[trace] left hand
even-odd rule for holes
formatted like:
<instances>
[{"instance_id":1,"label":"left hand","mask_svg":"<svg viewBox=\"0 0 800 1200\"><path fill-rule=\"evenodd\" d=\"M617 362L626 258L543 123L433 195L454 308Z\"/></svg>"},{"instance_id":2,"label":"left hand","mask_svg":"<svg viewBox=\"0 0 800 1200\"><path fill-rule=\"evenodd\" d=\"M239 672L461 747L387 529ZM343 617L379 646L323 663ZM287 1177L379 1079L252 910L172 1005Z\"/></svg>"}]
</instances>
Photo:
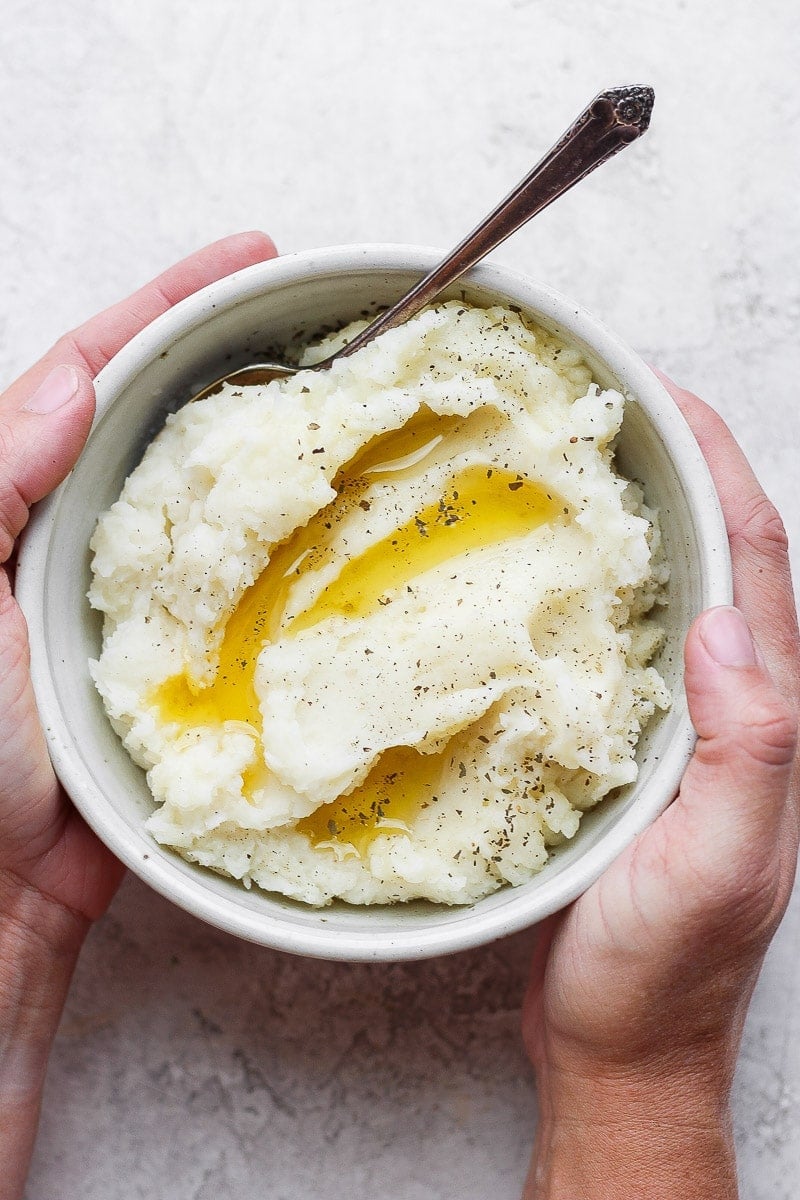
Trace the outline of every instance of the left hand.
<instances>
[{"instance_id":1,"label":"left hand","mask_svg":"<svg viewBox=\"0 0 800 1200\"><path fill-rule=\"evenodd\" d=\"M29 506L52 491L73 467L88 435L94 412L93 376L135 335L166 310L199 289L239 269L275 256L272 240L257 232L225 238L178 264L126 299L60 339L53 348L0 397L0 562L9 563L17 537L27 521ZM103 913L121 878L122 868L83 822L58 783L49 760L29 678L26 625L14 598L9 569L0 570L0 918L9 897L24 889L88 921Z\"/></svg>"},{"instance_id":2,"label":"left hand","mask_svg":"<svg viewBox=\"0 0 800 1200\"><path fill-rule=\"evenodd\" d=\"M45 357L0 397L0 562L7 564L0 572L0 1200L21 1198L36 1128L46 1065L76 959L91 921L105 910L122 876L122 868L72 807L50 764L30 682L26 625L12 593L14 542L27 521L29 506L53 490L73 467L87 438L94 411L93 376L143 327L191 293L235 271L275 256L274 244L263 234L250 233L223 239L172 268L138 292L61 339Z\"/></svg>"}]
</instances>

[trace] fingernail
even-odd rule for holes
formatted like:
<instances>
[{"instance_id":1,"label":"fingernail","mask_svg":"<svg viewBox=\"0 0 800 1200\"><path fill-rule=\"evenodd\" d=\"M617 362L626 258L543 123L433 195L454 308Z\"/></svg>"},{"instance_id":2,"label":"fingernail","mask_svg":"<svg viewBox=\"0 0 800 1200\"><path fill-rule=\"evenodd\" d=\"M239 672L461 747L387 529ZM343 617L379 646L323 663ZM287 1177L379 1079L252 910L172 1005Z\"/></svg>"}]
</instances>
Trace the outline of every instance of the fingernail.
<instances>
[{"instance_id":1,"label":"fingernail","mask_svg":"<svg viewBox=\"0 0 800 1200\"><path fill-rule=\"evenodd\" d=\"M24 411L45 415L53 412L67 403L76 395L80 383L78 373L74 367L60 364L48 374L30 398L22 407Z\"/></svg>"},{"instance_id":2,"label":"fingernail","mask_svg":"<svg viewBox=\"0 0 800 1200\"><path fill-rule=\"evenodd\" d=\"M733 607L721 607L709 611L703 618L700 628L700 637L708 653L717 664L727 667L752 667L757 662L755 645L748 625L739 610Z\"/></svg>"}]
</instances>

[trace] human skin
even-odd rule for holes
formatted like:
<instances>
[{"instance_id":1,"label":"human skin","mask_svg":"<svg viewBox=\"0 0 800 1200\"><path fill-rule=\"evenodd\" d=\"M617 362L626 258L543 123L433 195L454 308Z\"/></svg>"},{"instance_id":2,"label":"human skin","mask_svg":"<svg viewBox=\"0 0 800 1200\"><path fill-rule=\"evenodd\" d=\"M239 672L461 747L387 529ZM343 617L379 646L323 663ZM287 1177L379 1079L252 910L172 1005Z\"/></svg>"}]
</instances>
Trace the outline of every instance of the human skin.
<instances>
[{"instance_id":1,"label":"human skin","mask_svg":"<svg viewBox=\"0 0 800 1200\"><path fill-rule=\"evenodd\" d=\"M524 1014L524 1034L538 1077L541 1117L526 1198L603 1199L736 1196L735 1172L727 1105L741 1023L763 955L785 905L794 871L798 834L797 792L792 780L797 699L797 635L786 551L780 524L721 421L697 399L670 385L710 462L725 509L734 557L737 604L750 620L764 656L751 662L752 640L735 609L699 619L687 639L687 689L700 742L675 804L585 896L541 931ZM0 575L0 1164L0 1200L19 1200L33 1143L47 1058L77 956L91 922L106 910L122 870L73 810L52 774L30 687L25 627L6 574ZM52 490L77 460L94 413L91 378L138 330L181 298L218 277L275 254L267 237L250 233L211 246L64 339L0 399L0 556L7 562L31 504ZM726 667L709 656L708 645L730 659Z\"/></svg>"},{"instance_id":2,"label":"human skin","mask_svg":"<svg viewBox=\"0 0 800 1200\"><path fill-rule=\"evenodd\" d=\"M800 795L796 759L797 715L800 704L800 651L785 532L722 419L695 396L663 379L694 432L712 472L726 518L733 560L735 609L714 609L695 620L685 644L685 684L698 744L674 803L576 903L541 929L523 1012L523 1034L537 1077L540 1117L524 1200L673 1200L730 1200L738 1195L729 1103L732 1079L747 1008L766 951L789 901L797 864Z\"/></svg>"},{"instance_id":3,"label":"human skin","mask_svg":"<svg viewBox=\"0 0 800 1200\"><path fill-rule=\"evenodd\" d=\"M21 1197L35 1134L48 1055L77 957L91 923L105 911L122 877L122 867L89 830L57 782L48 757L30 683L26 626L12 592L14 543L27 520L30 505L50 492L68 473L83 447L94 413L93 377L135 334L177 302L215 280L276 255L273 243L262 233L248 233L221 240L180 263L130 297L61 339L44 358L0 396L0 561L7 565L0 573L0 1200L16 1200Z\"/></svg>"}]
</instances>

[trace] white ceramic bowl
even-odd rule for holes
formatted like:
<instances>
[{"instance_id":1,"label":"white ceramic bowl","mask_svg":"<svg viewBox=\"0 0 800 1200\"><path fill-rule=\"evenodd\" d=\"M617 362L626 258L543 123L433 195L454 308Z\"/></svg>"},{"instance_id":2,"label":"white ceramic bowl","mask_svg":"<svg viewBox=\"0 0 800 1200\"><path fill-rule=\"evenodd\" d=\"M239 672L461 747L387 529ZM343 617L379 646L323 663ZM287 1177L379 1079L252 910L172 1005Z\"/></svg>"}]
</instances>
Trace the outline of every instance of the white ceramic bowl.
<instances>
[{"instance_id":1,"label":"white ceramic bowl","mask_svg":"<svg viewBox=\"0 0 800 1200\"><path fill-rule=\"evenodd\" d=\"M401 960L446 953L485 943L536 922L574 900L673 799L694 743L681 680L683 637L693 617L705 607L731 602L730 560L723 521L709 472L682 417L652 372L596 318L539 283L495 266L478 267L450 291L479 304L511 302L549 329L581 347L601 385L618 387L630 397L617 453L621 472L644 483L647 502L659 509L672 574L665 617L667 642L658 664L675 696L671 710L652 721L639 745L639 781L585 816L577 838L557 849L543 871L527 885L504 889L469 907L451 908L422 903L364 909L339 903L320 911L243 886L190 863L155 843L143 827L153 804L142 771L131 762L109 725L86 666L99 652L101 621L85 601L89 580L88 543L97 518L113 501L165 416L219 374L395 300L440 258L436 251L382 245L324 249L285 257L240 271L180 303L137 336L101 373L97 381L98 415L87 447L67 482L33 512L18 562L18 595L30 627L34 686L54 765L69 794L94 830L121 860L163 895L206 921L247 939L294 953L346 960Z\"/></svg>"}]
</instances>

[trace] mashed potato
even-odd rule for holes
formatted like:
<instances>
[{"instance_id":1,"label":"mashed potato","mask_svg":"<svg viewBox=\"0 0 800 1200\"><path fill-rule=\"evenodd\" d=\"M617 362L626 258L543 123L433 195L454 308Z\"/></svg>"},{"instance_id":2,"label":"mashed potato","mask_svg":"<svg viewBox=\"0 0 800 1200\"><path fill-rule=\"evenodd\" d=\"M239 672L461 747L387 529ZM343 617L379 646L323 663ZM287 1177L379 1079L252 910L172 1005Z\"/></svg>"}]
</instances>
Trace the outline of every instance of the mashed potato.
<instances>
[{"instance_id":1,"label":"mashed potato","mask_svg":"<svg viewBox=\"0 0 800 1200\"><path fill-rule=\"evenodd\" d=\"M208 868L318 906L338 896L358 905L425 898L450 904L469 903L507 883L519 885L544 866L550 847L577 833L582 812L636 777L635 748L642 727L670 698L651 662L662 632L648 616L667 579L657 525L638 488L615 473L611 449L623 415L623 396L597 388L579 354L508 310L447 303L432 308L322 373L303 372L271 385L226 388L172 415L95 531L91 604L105 614L102 654L91 670L112 722L134 760L146 769L156 806L147 826L155 839ZM312 351L327 354L357 326Z\"/></svg>"}]
</instances>

